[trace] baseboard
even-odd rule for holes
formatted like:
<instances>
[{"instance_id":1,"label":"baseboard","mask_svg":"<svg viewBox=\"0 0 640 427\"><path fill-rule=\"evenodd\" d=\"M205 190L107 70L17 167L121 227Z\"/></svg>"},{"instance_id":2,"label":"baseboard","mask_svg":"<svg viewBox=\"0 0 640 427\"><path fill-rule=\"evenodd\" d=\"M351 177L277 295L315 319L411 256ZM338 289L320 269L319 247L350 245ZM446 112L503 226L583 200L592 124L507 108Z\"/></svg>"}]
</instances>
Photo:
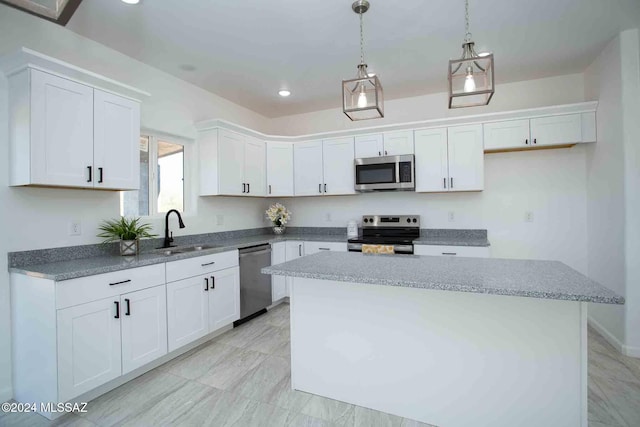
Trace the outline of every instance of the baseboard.
<instances>
[{"instance_id":1,"label":"baseboard","mask_svg":"<svg viewBox=\"0 0 640 427\"><path fill-rule=\"evenodd\" d=\"M13 397L13 393L12 389L8 387L9 388L7 388L0 390L0 402L5 402L12 399Z\"/></svg>"},{"instance_id":2,"label":"baseboard","mask_svg":"<svg viewBox=\"0 0 640 427\"><path fill-rule=\"evenodd\" d=\"M589 325L593 327L600 335L604 337L606 341L610 343L614 348L622 354L626 356L640 358L640 348L631 346L624 344L614 335L607 329L597 321L593 318L589 318L588 321Z\"/></svg>"}]
</instances>

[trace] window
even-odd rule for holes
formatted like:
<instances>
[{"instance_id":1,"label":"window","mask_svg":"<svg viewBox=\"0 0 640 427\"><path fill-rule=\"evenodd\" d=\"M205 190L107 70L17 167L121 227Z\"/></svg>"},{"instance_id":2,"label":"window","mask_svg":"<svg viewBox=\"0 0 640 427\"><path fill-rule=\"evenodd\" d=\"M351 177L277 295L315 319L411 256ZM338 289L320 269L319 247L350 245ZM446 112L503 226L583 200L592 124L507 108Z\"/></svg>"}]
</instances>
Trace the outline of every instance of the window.
<instances>
[{"instance_id":1,"label":"window","mask_svg":"<svg viewBox=\"0 0 640 427\"><path fill-rule=\"evenodd\" d=\"M171 209L176 209L184 213L185 205L185 148L187 148L183 142L151 135L142 135L140 139L140 190L121 192L121 216L149 216L166 212Z\"/></svg>"}]
</instances>

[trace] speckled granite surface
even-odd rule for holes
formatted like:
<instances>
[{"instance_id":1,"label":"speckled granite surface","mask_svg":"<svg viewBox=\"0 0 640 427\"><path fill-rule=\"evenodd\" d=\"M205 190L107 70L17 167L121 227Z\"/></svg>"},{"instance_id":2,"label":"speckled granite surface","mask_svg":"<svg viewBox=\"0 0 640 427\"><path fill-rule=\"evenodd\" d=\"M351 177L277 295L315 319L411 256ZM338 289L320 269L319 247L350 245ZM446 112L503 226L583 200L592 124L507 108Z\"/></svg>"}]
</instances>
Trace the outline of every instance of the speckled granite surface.
<instances>
[{"instance_id":1,"label":"speckled granite surface","mask_svg":"<svg viewBox=\"0 0 640 427\"><path fill-rule=\"evenodd\" d=\"M59 281L122 270L132 268L223 252L244 247L261 244L292 240L340 242L346 242L346 235L328 234L302 234L288 233L281 236L270 234L249 235L241 237L222 239L209 239L204 235L197 239L191 238L186 244L183 240L179 241L180 246L198 244L214 246L210 249L166 256L162 250L143 251L138 257L124 257L117 255L105 255L66 260L58 260L51 262L37 262L30 264L14 264L8 270L13 273L19 273L41 278ZM55 251L55 248L46 251ZM43 259L38 256L34 259Z\"/></svg>"},{"instance_id":2,"label":"speckled granite surface","mask_svg":"<svg viewBox=\"0 0 640 427\"><path fill-rule=\"evenodd\" d=\"M263 273L325 280L452 291L479 293L550 299L615 304L623 304L625 299L562 263L555 261L546 261L482 258L440 257L405 255L371 255L356 253L323 252L262 269Z\"/></svg>"},{"instance_id":3,"label":"speckled granite surface","mask_svg":"<svg viewBox=\"0 0 640 427\"><path fill-rule=\"evenodd\" d=\"M414 241L414 244L421 245L454 246L465 246L486 247L490 246L487 236L487 230L471 229L467 230L463 229L421 229L419 238Z\"/></svg>"}]
</instances>

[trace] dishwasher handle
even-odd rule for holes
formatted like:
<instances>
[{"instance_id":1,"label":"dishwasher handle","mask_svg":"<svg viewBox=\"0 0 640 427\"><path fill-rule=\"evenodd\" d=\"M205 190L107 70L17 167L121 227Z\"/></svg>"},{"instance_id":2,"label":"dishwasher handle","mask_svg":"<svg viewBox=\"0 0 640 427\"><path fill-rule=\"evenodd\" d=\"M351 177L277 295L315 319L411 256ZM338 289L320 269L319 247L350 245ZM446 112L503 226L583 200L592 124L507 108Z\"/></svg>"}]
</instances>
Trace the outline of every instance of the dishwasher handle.
<instances>
[{"instance_id":1,"label":"dishwasher handle","mask_svg":"<svg viewBox=\"0 0 640 427\"><path fill-rule=\"evenodd\" d=\"M272 252L270 248L264 250L252 252L240 253L239 256L241 258L248 256L253 256L258 255L267 254Z\"/></svg>"},{"instance_id":2,"label":"dishwasher handle","mask_svg":"<svg viewBox=\"0 0 640 427\"><path fill-rule=\"evenodd\" d=\"M269 244L260 244L262 245L258 245L242 248L239 251L240 257L246 256L248 255L259 254L270 253L271 251L271 245Z\"/></svg>"}]
</instances>

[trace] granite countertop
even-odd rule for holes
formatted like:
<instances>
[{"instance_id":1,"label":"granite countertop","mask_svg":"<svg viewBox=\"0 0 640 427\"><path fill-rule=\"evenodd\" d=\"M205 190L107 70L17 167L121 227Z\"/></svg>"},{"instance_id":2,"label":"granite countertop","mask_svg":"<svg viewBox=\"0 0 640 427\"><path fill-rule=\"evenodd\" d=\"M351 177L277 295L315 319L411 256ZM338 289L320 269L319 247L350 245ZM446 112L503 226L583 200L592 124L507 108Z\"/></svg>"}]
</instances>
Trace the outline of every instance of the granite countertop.
<instances>
[{"instance_id":1,"label":"granite countertop","mask_svg":"<svg viewBox=\"0 0 640 427\"><path fill-rule=\"evenodd\" d=\"M526 297L611 304L624 304L624 298L620 296L562 263L557 261L518 260L514 259L447 257L404 255L380 255L353 253L323 252L262 269L262 273L315 279L440 290Z\"/></svg>"},{"instance_id":2,"label":"granite countertop","mask_svg":"<svg viewBox=\"0 0 640 427\"><path fill-rule=\"evenodd\" d=\"M98 256L62 261L33 264L9 268L10 272L17 273L50 280L60 281L110 272L185 259L233 250L248 246L292 240L334 242L346 242L346 236L342 235L314 234L289 234L280 236L264 234L229 239L212 241L202 240L197 242L198 245L212 245L212 248L203 250L169 255L165 255L162 249L146 252L134 257L125 257L117 255Z\"/></svg>"},{"instance_id":3,"label":"granite countertop","mask_svg":"<svg viewBox=\"0 0 640 427\"><path fill-rule=\"evenodd\" d=\"M461 229L422 229L419 237L413 243L417 245L457 246L489 247L490 245L487 235L487 230Z\"/></svg>"}]
</instances>

